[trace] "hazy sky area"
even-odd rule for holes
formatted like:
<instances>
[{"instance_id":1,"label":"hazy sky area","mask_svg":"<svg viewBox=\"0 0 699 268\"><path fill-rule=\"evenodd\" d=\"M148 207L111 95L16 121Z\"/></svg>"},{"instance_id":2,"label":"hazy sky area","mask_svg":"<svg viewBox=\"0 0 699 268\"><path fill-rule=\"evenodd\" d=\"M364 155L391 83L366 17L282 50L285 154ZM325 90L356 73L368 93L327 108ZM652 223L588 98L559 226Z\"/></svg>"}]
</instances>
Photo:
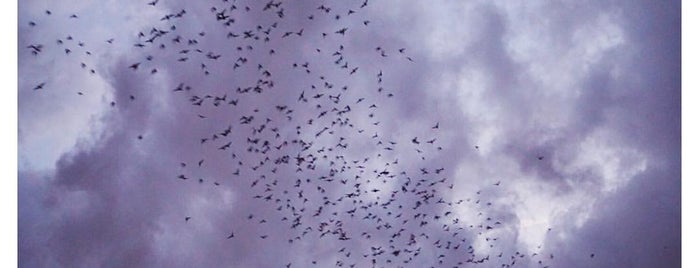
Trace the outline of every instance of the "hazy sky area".
<instances>
[{"instance_id":1,"label":"hazy sky area","mask_svg":"<svg viewBox=\"0 0 699 268\"><path fill-rule=\"evenodd\" d=\"M680 1L426 1L370 0L254 1L250 0L18 1L18 266L24 267L681 267Z\"/></svg>"}]
</instances>

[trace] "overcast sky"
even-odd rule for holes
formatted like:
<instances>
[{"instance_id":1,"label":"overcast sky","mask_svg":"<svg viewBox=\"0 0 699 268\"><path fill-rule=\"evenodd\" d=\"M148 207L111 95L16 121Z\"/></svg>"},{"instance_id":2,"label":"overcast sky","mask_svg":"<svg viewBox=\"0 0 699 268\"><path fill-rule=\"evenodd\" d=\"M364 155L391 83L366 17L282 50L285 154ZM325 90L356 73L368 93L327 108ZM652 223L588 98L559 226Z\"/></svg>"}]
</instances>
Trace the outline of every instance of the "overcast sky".
<instances>
[{"instance_id":1,"label":"overcast sky","mask_svg":"<svg viewBox=\"0 0 699 268\"><path fill-rule=\"evenodd\" d=\"M371 267L373 259L378 267L498 267L516 262L517 267L680 267L680 1L525 1L367 1L284 1L266 8L264 1L141 1L102 1L20 1L18 12L18 243L20 267L270 267Z\"/></svg>"}]
</instances>

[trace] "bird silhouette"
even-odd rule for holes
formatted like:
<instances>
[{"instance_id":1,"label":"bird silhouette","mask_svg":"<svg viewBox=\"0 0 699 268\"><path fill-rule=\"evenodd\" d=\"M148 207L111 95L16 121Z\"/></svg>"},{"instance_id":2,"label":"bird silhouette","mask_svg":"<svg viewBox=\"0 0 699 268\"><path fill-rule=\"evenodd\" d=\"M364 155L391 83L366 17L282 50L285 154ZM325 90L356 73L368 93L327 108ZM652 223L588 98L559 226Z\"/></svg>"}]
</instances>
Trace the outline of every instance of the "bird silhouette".
<instances>
[{"instance_id":1,"label":"bird silhouette","mask_svg":"<svg viewBox=\"0 0 699 268\"><path fill-rule=\"evenodd\" d=\"M39 84L32 89L34 90L38 90L43 88L45 84L45 82L43 82Z\"/></svg>"}]
</instances>

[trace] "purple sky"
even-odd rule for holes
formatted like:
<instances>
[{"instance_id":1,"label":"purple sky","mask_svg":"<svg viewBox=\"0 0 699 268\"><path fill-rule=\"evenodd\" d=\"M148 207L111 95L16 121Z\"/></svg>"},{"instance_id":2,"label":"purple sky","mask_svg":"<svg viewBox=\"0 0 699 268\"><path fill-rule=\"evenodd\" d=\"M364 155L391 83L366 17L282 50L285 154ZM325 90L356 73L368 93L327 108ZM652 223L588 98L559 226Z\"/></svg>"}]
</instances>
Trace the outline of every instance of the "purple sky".
<instances>
[{"instance_id":1,"label":"purple sky","mask_svg":"<svg viewBox=\"0 0 699 268\"><path fill-rule=\"evenodd\" d=\"M518 267L679 267L681 258L680 155L680 1L555 2L549 1L382 1L311 1L283 1L264 11L265 1L149 1L29 1L18 2L18 246L20 267L286 267L372 267L495 267L514 264Z\"/></svg>"}]
</instances>

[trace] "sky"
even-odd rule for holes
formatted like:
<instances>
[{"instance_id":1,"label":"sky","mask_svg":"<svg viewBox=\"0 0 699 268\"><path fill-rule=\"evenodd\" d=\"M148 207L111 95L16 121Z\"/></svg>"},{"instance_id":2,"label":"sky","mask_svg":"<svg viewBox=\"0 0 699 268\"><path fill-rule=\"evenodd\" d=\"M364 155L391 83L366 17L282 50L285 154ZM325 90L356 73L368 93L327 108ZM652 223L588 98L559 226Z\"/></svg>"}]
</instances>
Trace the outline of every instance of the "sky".
<instances>
[{"instance_id":1,"label":"sky","mask_svg":"<svg viewBox=\"0 0 699 268\"><path fill-rule=\"evenodd\" d=\"M634 1L526 1L367 1L283 1L266 9L264 1L199 1L153 1L19 1L18 6L18 182L18 259L20 267L351 267L458 267L512 265L522 267L680 267L681 254L681 105L680 2Z\"/></svg>"}]
</instances>

